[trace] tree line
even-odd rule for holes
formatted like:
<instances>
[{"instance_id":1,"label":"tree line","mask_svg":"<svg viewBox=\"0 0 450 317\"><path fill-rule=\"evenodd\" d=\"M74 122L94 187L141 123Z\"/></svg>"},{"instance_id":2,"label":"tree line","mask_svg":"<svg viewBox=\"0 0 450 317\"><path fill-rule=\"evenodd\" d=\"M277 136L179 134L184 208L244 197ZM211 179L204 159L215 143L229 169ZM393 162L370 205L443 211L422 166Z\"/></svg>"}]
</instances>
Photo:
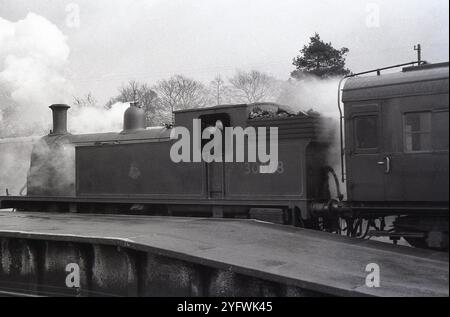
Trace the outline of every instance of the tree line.
<instances>
[{"instance_id":1,"label":"tree line","mask_svg":"<svg viewBox=\"0 0 450 317\"><path fill-rule=\"evenodd\" d=\"M106 106L108 108L118 102L138 101L146 113L148 126L152 126L170 122L173 111L204 107L224 104L268 102L282 102L284 96L289 88L289 82L278 80L267 73L256 70L249 71L237 71L231 78L225 79L219 74L207 85L188 77L181 75L176 75L166 80L163 80L152 86L132 80L120 88L117 96L110 99ZM291 80L301 81L311 76L323 79L348 75L351 71L345 67L345 58L349 51L348 48L335 49L331 43L324 42L317 33L310 40L309 44L304 46L300 53L293 61L295 69L291 74ZM85 99L84 103L90 104L90 94Z\"/></svg>"},{"instance_id":2,"label":"tree line","mask_svg":"<svg viewBox=\"0 0 450 317\"><path fill-rule=\"evenodd\" d=\"M118 93L103 106L108 109L118 102L126 103L132 101L138 101L146 113L147 125L154 126L172 122L172 111L195 108L199 108L223 104L269 102L282 102L292 81L299 82L312 76L321 79L347 75L351 72L346 67L346 56L350 51L346 48L336 49L331 44L323 41L317 32L292 61L295 68L292 72L288 81L279 80L268 74L257 70L243 71L237 71L231 78L224 78L220 75L216 76L210 83L206 84L183 75L175 75L168 79L162 80L153 85L132 80L118 88ZM91 93L83 97L74 97L73 106L78 107L99 107L98 103ZM5 134L3 128L7 126L8 112L4 112L0 124L0 137ZM7 111L14 111L8 107Z\"/></svg>"}]
</instances>

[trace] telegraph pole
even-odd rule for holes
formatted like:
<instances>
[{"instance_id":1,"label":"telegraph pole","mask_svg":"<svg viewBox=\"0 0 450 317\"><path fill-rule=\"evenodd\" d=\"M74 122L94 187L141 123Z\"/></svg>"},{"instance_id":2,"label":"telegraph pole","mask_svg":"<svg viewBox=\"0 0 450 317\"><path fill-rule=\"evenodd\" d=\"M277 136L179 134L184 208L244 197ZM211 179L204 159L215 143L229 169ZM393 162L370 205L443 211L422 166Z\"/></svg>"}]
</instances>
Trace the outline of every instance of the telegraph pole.
<instances>
[{"instance_id":1,"label":"telegraph pole","mask_svg":"<svg viewBox=\"0 0 450 317\"><path fill-rule=\"evenodd\" d=\"M416 45L414 46L414 50L417 51L418 59L418 64L420 65L422 61L422 51L421 44Z\"/></svg>"}]
</instances>

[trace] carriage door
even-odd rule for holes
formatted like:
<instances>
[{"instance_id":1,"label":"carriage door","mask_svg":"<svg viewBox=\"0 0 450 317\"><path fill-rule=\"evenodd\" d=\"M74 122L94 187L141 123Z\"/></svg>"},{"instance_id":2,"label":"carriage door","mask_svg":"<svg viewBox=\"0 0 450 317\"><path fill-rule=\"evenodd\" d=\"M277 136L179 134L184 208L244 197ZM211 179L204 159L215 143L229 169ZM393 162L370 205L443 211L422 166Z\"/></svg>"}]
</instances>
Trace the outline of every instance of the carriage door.
<instances>
[{"instance_id":1,"label":"carriage door","mask_svg":"<svg viewBox=\"0 0 450 317\"><path fill-rule=\"evenodd\" d=\"M230 126L230 117L226 114L213 114L211 115L206 115L199 117L202 121L202 131L207 128L213 128L222 130L222 162L205 163L207 172L205 177L207 177L206 182L208 189L209 198L214 199L223 199L225 195L224 189L226 188L224 183L225 179L224 175L225 173L225 166L224 162L225 158L225 138L224 129ZM209 140L202 140L202 151L204 147L212 138Z\"/></svg>"},{"instance_id":2,"label":"carriage door","mask_svg":"<svg viewBox=\"0 0 450 317\"><path fill-rule=\"evenodd\" d=\"M448 97L427 95L393 99L386 104L386 124L389 128L387 132L390 137L386 138L385 146L386 154L391 160L390 170L385 179L386 189L386 201L399 201L444 202L448 201L448 132L449 123L448 108Z\"/></svg>"},{"instance_id":3,"label":"carriage door","mask_svg":"<svg viewBox=\"0 0 450 317\"><path fill-rule=\"evenodd\" d=\"M353 104L346 107L346 132L348 144L346 144L347 166L347 180L348 196L351 201L379 201L384 200L385 195L384 180L386 168L388 168L390 163L388 158L384 157L381 106L378 104L369 104L363 105Z\"/></svg>"}]
</instances>

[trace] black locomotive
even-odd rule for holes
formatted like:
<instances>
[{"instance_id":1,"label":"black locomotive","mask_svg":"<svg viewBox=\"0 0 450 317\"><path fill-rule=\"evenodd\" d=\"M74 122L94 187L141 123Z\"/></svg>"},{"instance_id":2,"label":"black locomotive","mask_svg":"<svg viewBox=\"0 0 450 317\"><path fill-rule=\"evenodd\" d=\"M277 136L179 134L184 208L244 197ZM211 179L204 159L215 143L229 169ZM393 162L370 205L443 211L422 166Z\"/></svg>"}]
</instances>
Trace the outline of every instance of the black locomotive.
<instances>
[{"instance_id":1,"label":"black locomotive","mask_svg":"<svg viewBox=\"0 0 450 317\"><path fill-rule=\"evenodd\" d=\"M49 211L138 213L155 215L198 216L252 218L361 237L372 235L388 235L394 239L403 237L416 246L448 250L449 154L448 156L449 64L445 63L405 67L401 72L372 76L355 76L348 78L342 91L343 108L341 121L342 179L346 185L346 200L341 192L341 182L332 166L334 161L339 161L339 154L333 146L334 133L329 128L330 120L311 113L293 113L289 108L272 103L235 105L180 111L175 113L175 124L192 130L193 119L201 119L202 128L215 127L219 121L222 127L277 127L279 132L279 164L276 173L260 173L261 164L248 162L174 163L168 155L175 141L171 139L172 128L168 127L146 129L142 110L133 103L125 114L124 131L117 133L74 135L67 133L67 105L53 105L54 130L35 145L27 183L27 195L19 197L0 197L0 208L15 208L20 210ZM392 230L387 230L386 217L396 217ZM275 115L254 115L267 113ZM333 187L337 194L331 194Z\"/></svg>"}]
</instances>

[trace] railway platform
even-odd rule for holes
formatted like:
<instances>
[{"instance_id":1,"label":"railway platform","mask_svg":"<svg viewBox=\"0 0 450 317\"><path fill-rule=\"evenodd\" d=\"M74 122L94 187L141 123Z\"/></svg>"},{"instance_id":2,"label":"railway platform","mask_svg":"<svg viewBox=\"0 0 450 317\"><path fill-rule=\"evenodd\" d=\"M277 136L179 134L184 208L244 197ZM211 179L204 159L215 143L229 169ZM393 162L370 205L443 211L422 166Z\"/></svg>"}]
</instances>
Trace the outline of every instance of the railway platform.
<instances>
[{"instance_id":1,"label":"railway platform","mask_svg":"<svg viewBox=\"0 0 450 317\"><path fill-rule=\"evenodd\" d=\"M392 245L373 241L353 239L336 235L250 220L152 217L142 216L10 212L0 211L0 292L15 294L81 296L241 296L249 297L270 296L391 296L399 297L449 296L449 254ZM375 264L379 269L380 287L373 287L365 282Z\"/></svg>"}]
</instances>

